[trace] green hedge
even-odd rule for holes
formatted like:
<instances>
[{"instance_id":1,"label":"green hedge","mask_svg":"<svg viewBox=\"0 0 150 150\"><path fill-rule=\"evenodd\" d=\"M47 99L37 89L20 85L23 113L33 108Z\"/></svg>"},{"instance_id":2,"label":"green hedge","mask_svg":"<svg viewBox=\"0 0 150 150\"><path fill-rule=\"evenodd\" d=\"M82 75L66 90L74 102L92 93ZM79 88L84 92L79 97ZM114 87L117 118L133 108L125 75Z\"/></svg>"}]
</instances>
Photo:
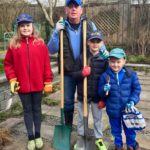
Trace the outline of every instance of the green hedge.
<instances>
[{"instance_id":1,"label":"green hedge","mask_svg":"<svg viewBox=\"0 0 150 150\"><path fill-rule=\"evenodd\" d=\"M127 61L130 63L137 63L142 64L140 63L146 64L150 64L150 56L134 55L128 55L127 57Z\"/></svg>"},{"instance_id":2,"label":"green hedge","mask_svg":"<svg viewBox=\"0 0 150 150\"><path fill-rule=\"evenodd\" d=\"M3 61L5 60L1 59L0 60L0 74L4 73Z\"/></svg>"}]
</instances>

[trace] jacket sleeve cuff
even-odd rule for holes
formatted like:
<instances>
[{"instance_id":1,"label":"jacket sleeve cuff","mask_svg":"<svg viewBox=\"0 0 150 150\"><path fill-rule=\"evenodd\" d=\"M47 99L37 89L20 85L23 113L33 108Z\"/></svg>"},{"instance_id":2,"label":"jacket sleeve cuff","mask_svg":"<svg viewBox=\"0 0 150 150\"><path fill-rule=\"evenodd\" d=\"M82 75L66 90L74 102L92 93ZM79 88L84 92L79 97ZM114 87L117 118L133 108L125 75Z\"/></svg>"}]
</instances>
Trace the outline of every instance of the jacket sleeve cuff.
<instances>
[{"instance_id":1,"label":"jacket sleeve cuff","mask_svg":"<svg viewBox=\"0 0 150 150\"><path fill-rule=\"evenodd\" d=\"M51 82L44 82L45 85L52 84Z\"/></svg>"},{"instance_id":2,"label":"jacket sleeve cuff","mask_svg":"<svg viewBox=\"0 0 150 150\"><path fill-rule=\"evenodd\" d=\"M10 84L12 81L17 81L17 78L13 78L9 80Z\"/></svg>"}]
</instances>

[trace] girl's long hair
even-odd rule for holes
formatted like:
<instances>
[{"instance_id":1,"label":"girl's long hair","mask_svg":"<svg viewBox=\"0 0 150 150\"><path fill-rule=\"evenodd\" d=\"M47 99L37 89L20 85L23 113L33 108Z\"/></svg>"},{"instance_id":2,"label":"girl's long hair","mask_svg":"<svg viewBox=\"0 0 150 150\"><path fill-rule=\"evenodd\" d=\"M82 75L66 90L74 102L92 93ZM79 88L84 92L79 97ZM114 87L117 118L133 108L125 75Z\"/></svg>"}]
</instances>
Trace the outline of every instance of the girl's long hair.
<instances>
[{"instance_id":1,"label":"girl's long hair","mask_svg":"<svg viewBox=\"0 0 150 150\"><path fill-rule=\"evenodd\" d=\"M9 49L14 48L15 48L15 49L20 47L20 42L22 37L19 30L20 27L18 25L17 29L17 32L16 33L10 40L8 44L8 48L11 48ZM36 30L34 25L32 23L33 29L32 37L33 35L34 39L33 43L34 42L35 43L36 42L37 43L42 41L44 44L44 40L40 37L39 36L38 32Z\"/></svg>"}]
</instances>

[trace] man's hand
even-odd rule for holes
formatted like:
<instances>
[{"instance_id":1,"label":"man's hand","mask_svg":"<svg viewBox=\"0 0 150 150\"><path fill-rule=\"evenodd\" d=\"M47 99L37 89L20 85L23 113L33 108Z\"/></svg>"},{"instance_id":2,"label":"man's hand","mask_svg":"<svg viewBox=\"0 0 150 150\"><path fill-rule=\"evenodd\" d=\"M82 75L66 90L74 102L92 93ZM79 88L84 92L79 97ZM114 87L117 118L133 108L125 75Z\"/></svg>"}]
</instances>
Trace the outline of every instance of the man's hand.
<instances>
[{"instance_id":1,"label":"man's hand","mask_svg":"<svg viewBox=\"0 0 150 150\"><path fill-rule=\"evenodd\" d=\"M56 31L59 32L59 31L64 29L65 27L65 22L63 20L59 20L56 24Z\"/></svg>"},{"instance_id":2,"label":"man's hand","mask_svg":"<svg viewBox=\"0 0 150 150\"><path fill-rule=\"evenodd\" d=\"M12 94L17 94L19 92L16 92L20 89L19 82L16 81L16 79L11 79L10 82L10 89Z\"/></svg>"},{"instance_id":3,"label":"man's hand","mask_svg":"<svg viewBox=\"0 0 150 150\"><path fill-rule=\"evenodd\" d=\"M83 78L84 77L86 77L90 75L91 71L91 67L87 66L85 66L82 71Z\"/></svg>"},{"instance_id":4,"label":"man's hand","mask_svg":"<svg viewBox=\"0 0 150 150\"><path fill-rule=\"evenodd\" d=\"M51 83L47 83L46 85L45 83L44 89L44 93L52 93L53 91L52 84Z\"/></svg>"}]
</instances>

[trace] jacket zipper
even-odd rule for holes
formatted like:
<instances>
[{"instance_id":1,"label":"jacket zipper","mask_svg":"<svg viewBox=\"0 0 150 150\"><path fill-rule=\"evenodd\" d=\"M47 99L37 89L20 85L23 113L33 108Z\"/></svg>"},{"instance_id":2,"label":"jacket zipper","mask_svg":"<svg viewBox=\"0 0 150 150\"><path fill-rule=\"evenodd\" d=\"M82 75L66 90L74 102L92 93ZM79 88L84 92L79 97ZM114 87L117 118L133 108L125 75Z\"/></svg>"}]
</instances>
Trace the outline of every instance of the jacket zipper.
<instances>
[{"instance_id":1,"label":"jacket zipper","mask_svg":"<svg viewBox=\"0 0 150 150\"><path fill-rule=\"evenodd\" d=\"M29 44L28 38L26 38L27 47L28 55L28 71L29 83L29 87L30 85L29 90L30 91L31 91L30 78L30 57Z\"/></svg>"}]
</instances>

